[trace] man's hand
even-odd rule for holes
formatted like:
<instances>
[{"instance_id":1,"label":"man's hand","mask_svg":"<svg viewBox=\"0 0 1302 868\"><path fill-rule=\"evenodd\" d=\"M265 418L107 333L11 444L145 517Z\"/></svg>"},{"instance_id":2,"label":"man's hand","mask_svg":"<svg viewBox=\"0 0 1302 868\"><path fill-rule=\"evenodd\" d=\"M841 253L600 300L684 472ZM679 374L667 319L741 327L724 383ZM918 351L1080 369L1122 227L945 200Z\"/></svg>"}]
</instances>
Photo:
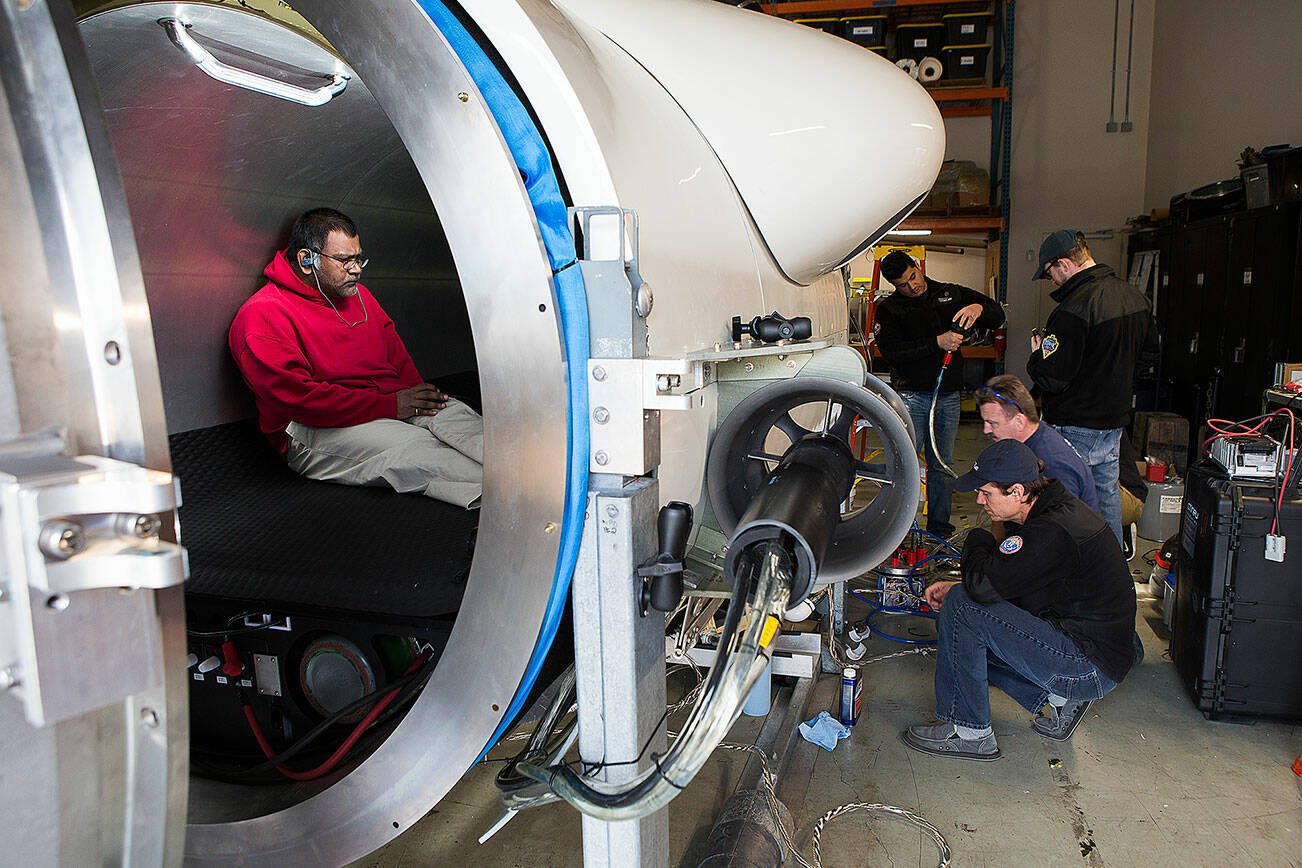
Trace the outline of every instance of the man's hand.
<instances>
[{"instance_id":1,"label":"man's hand","mask_svg":"<svg viewBox=\"0 0 1302 868\"><path fill-rule=\"evenodd\" d=\"M1032 353L1040 350L1043 339L1041 335L1036 334L1032 334L1030 338L1030 349Z\"/></svg>"},{"instance_id":2,"label":"man's hand","mask_svg":"<svg viewBox=\"0 0 1302 868\"><path fill-rule=\"evenodd\" d=\"M448 396L437 387L429 383L424 383L413 387L396 392L397 404L396 418L405 419L416 416L432 416L446 407Z\"/></svg>"},{"instance_id":3,"label":"man's hand","mask_svg":"<svg viewBox=\"0 0 1302 868\"><path fill-rule=\"evenodd\" d=\"M948 331L937 336L936 341L939 347L946 352L952 352L956 350L961 346L963 339L963 335L954 331Z\"/></svg>"},{"instance_id":4,"label":"man's hand","mask_svg":"<svg viewBox=\"0 0 1302 868\"><path fill-rule=\"evenodd\" d=\"M925 589L924 598L928 605L934 610L939 610L941 607L945 598L953 587L962 583L955 581L940 581L930 585Z\"/></svg>"},{"instance_id":5,"label":"man's hand","mask_svg":"<svg viewBox=\"0 0 1302 868\"><path fill-rule=\"evenodd\" d=\"M965 330L970 330L983 311L983 307L978 303L974 303L960 309L952 320Z\"/></svg>"}]
</instances>

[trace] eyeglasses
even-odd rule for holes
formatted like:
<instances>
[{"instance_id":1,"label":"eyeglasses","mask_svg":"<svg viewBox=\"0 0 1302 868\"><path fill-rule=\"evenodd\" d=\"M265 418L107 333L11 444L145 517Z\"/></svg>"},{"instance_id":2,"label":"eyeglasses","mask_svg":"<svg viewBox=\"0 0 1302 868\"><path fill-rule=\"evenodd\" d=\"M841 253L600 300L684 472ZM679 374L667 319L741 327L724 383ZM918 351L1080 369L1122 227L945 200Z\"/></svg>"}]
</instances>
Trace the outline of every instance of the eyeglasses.
<instances>
[{"instance_id":1,"label":"eyeglasses","mask_svg":"<svg viewBox=\"0 0 1302 868\"><path fill-rule=\"evenodd\" d=\"M326 254L318 250L318 254L334 260L346 269L355 266L360 270L365 268L369 262L369 258L360 253L355 255L341 256L330 254Z\"/></svg>"},{"instance_id":2,"label":"eyeglasses","mask_svg":"<svg viewBox=\"0 0 1302 868\"><path fill-rule=\"evenodd\" d=\"M1021 406L1016 402L1001 394L998 390L988 386L983 386L980 390L979 395L989 395L1013 408L1016 412L1021 413L1025 412Z\"/></svg>"}]
</instances>

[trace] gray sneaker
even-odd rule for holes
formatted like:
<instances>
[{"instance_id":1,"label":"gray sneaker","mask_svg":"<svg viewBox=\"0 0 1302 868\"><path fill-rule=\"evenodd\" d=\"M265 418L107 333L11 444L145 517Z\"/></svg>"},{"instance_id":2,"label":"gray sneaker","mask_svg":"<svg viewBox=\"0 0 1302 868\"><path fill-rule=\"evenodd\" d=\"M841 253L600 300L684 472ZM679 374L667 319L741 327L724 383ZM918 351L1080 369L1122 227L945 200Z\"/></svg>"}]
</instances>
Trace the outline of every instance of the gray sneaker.
<instances>
[{"instance_id":1,"label":"gray sneaker","mask_svg":"<svg viewBox=\"0 0 1302 868\"><path fill-rule=\"evenodd\" d=\"M1050 705L1051 712L1049 716L1037 716L1033 721L1033 729L1042 736L1057 741L1064 741L1070 738L1092 704L1093 700L1070 700L1060 708Z\"/></svg>"},{"instance_id":2,"label":"gray sneaker","mask_svg":"<svg viewBox=\"0 0 1302 868\"><path fill-rule=\"evenodd\" d=\"M959 736L953 724L942 722L934 725L923 724L910 726L901 736L905 744L914 750L939 756L947 756L980 761L990 761L998 759L1001 755L993 733L978 739L964 739Z\"/></svg>"}]
</instances>

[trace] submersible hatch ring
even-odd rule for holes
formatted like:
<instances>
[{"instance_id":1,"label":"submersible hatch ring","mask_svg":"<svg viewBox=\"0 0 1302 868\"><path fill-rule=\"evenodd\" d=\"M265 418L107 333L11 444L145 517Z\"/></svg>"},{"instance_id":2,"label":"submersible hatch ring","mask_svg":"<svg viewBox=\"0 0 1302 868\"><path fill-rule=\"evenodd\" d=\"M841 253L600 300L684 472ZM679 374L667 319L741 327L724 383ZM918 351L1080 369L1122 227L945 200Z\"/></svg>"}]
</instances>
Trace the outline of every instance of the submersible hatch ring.
<instances>
[{"instance_id":1,"label":"submersible hatch ring","mask_svg":"<svg viewBox=\"0 0 1302 868\"><path fill-rule=\"evenodd\" d=\"M772 466L782 455L765 452L766 441L775 428L793 443L812 431L797 423L790 411L802 405L823 404L826 430L837 438L848 440L855 418L866 421L880 439L881 455L870 462L856 459L855 472L859 478L877 482L882 486L870 503L841 519L820 569L819 584L857 577L888 558L904 537L914 522L919 498L920 471L912 436L895 408L886 399L863 387L837 380L811 377L786 380L763 387L737 405L716 432L707 462L707 489L722 530L730 535L755 494L765 482Z\"/></svg>"}]
</instances>

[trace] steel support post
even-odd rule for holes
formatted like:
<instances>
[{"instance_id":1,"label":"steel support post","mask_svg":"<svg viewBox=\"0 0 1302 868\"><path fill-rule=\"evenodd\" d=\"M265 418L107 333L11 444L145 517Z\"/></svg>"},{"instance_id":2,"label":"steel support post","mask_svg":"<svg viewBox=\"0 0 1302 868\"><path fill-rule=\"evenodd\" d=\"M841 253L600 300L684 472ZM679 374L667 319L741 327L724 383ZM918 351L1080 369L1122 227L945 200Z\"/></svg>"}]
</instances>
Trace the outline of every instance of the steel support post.
<instances>
[{"instance_id":1,"label":"steel support post","mask_svg":"<svg viewBox=\"0 0 1302 868\"><path fill-rule=\"evenodd\" d=\"M656 552L655 530L659 499L657 480L643 477L627 485L590 492L582 547L572 586L579 720L579 750L585 764L607 764L595 777L611 784L626 782L653 765L652 754L663 754L667 746L662 722L665 706L664 615L653 610L643 618L639 602L640 580L634 576L637 566ZM582 817L582 838L585 868L662 866L668 863L668 809L639 819L614 822Z\"/></svg>"}]
</instances>

